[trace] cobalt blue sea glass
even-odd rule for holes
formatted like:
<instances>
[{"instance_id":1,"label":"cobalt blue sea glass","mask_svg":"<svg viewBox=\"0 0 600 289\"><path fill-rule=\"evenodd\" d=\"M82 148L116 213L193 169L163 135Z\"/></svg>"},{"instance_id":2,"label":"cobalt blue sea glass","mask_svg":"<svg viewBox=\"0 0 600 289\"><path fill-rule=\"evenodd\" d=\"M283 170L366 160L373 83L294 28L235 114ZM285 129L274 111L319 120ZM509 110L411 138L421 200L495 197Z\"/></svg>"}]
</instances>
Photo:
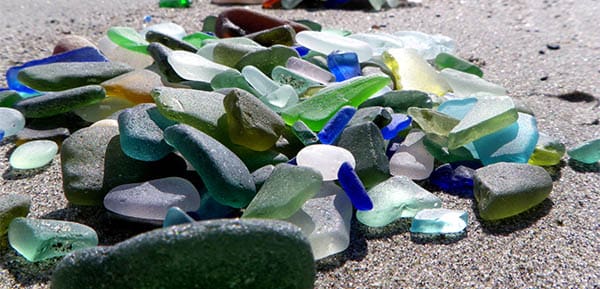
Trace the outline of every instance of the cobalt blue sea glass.
<instances>
[{"instance_id":1,"label":"cobalt blue sea glass","mask_svg":"<svg viewBox=\"0 0 600 289\"><path fill-rule=\"evenodd\" d=\"M303 46L297 45L296 46L292 46L292 48L294 48L296 50L300 57L303 57L309 53L310 49L307 48Z\"/></svg>"},{"instance_id":2,"label":"cobalt blue sea glass","mask_svg":"<svg viewBox=\"0 0 600 289\"><path fill-rule=\"evenodd\" d=\"M328 67L331 72L335 76L336 82L340 82L361 75L360 63L359 63L357 54L353 52L333 52L327 56L327 63Z\"/></svg>"},{"instance_id":3,"label":"cobalt blue sea glass","mask_svg":"<svg viewBox=\"0 0 600 289\"><path fill-rule=\"evenodd\" d=\"M0 142L3 138L5 133L4 130L0 130Z\"/></svg>"},{"instance_id":4,"label":"cobalt blue sea glass","mask_svg":"<svg viewBox=\"0 0 600 289\"><path fill-rule=\"evenodd\" d=\"M344 162L341 166L338 171L338 180L341 186L348 196L352 203L355 208L362 211L370 210L373 208L373 204L370 198L367 193L365 188L358 176L352 167L348 162Z\"/></svg>"},{"instance_id":5,"label":"cobalt blue sea glass","mask_svg":"<svg viewBox=\"0 0 600 289\"><path fill-rule=\"evenodd\" d=\"M163 222L163 228L164 228L175 225L194 222L195 220L191 217L185 212L178 207L172 207L168 209L167 213Z\"/></svg>"},{"instance_id":6,"label":"cobalt blue sea glass","mask_svg":"<svg viewBox=\"0 0 600 289\"><path fill-rule=\"evenodd\" d=\"M356 108L349 106L345 106L340 109L325 125L322 129L317 135L319 139L322 144L330 144L334 143L339 136L341 134L345 127L352 118L356 112Z\"/></svg>"},{"instance_id":7,"label":"cobalt blue sea glass","mask_svg":"<svg viewBox=\"0 0 600 289\"><path fill-rule=\"evenodd\" d=\"M15 66L8 69L6 73L6 78L9 88L18 92L23 96L30 96L39 94L38 92L24 85L18 81L17 76L22 69L33 66L62 62L108 62L108 59L103 55L102 55L98 49L91 47L84 47L81 48L54 55L49 57L30 61L20 66Z\"/></svg>"},{"instance_id":8,"label":"cobalt blue sea glass","mask_svg":"<svg viewBox=\"0 0 600 289\"><path fill-rule=\"evenodd\" d=\"M477 168L481 167L480 162L458 162L460 163L444 164L435 169L430 176L429 181L445 192L462 197L469 198L474 198L473 189L474 185L473 181L473 177Z\"/></svg>"},{"instance_id":9,"label":"cobalt blue sea glass","mask_svg":"<svg viewBox=\"0 0 600 289\"><path fill-rule=\"evenodd\" d=\"M394 113L391 121L388 125L381 129L382 135L385 140L389 140L394 138L398 133L407 128L411 125L412 118L409 116L404 114Z\"/></svg>"}]
</instances>

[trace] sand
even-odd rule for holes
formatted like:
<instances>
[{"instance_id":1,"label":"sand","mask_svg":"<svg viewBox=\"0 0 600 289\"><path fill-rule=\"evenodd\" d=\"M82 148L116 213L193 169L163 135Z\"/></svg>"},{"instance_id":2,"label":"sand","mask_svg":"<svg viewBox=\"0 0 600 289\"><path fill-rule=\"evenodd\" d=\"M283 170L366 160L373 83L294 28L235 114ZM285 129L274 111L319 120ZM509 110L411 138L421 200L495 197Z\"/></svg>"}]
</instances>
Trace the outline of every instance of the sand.
<instances>
[{"instance_id":1,"label":"sand","mask_svg":"<svg viewBox=\"0 0 600 289\"><path fill-rule=\"evenodd\" d=\"M520 215L498 222L485 222L478 219L473 209L474 202L437 192L447 208L468 210L469 225L466 235L456 240L440 239L429 241L411 239L406 222L398 222L382 230L369 229L354 221L351 247L343 253L318 263L317 288L600 288L600 165L580 166L565 158L561 165L549 168L555 179L554 188L549 198L540 205ZM528 106L535 112L540 130L560 140L568 147L600 136L600 106L600 36L596 19L600 12L600 2L593 0L571 1L550 0L546 1L444 1L424 0L423 5L385 10L378 12L331 10L308 11L304 9L263 11L287 19L311 19L328 27L346 29L356 32L414 30L451 36L458 42L457 54L481 64L486 78L507 88L511 96ZM58 39L65 34L82 35L95 42L113 25L141 28L143 16L151 15L154 23L170 21L180 24L190 31L199 31L204 16L217 14L224 8L200 0L189 9L159 9L156 1L68 1L0 0L0 71L27 61L49 55ZM24 174L9 169L8 158L15 145L5 141L0 145L0 194L16 193L32 195L33 201L30 217L75 220L92 226L99 232L101 244L110 244L139 232L113 221L100 209L69 207L62 193L58 155L50 166ZM2 249L0 259L0 288L48 288L53 261L30 264L11 249ZM549 50L547 44L560 46L559 50ZM5 77L0 77L0 86L6 86ZM258 5L249 8L261 10Z\"/></svg>"}]
</instances>

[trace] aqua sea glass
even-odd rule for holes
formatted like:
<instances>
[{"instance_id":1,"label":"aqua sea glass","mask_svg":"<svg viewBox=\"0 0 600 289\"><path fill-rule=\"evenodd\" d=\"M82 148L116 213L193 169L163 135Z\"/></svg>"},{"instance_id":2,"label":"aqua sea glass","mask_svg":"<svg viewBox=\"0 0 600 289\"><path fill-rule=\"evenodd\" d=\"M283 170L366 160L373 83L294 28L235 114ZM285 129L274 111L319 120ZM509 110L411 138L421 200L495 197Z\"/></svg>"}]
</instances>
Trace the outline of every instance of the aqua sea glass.
<instances>
[{"instance_id":1,"label":"aqua sea glass","mask_svg":"<svg viewBox=\"0 0 600 289\"><path fill-rule=\"evenodd\" d=\"M600 159L600 139L594 139L596 140L591 140L580 144L575 147L568 150L567 152L569 157L580 162L588 164L592 164L598 162Z\"/></svg>"},{"instance_id":2,"label":"aqua sea glass","mask_svg":"<svg viewBox=\"0 0 600 289\"><path fill-rule=\"evenodd\" d=\"M466 211L460 210L441 209L426 209L418 212L415 216L411 224L410 231L412 233L441 235L444 234L455 234L460 233L466 229L468 222L468 215Z\"/></svg>"}]
</instances>

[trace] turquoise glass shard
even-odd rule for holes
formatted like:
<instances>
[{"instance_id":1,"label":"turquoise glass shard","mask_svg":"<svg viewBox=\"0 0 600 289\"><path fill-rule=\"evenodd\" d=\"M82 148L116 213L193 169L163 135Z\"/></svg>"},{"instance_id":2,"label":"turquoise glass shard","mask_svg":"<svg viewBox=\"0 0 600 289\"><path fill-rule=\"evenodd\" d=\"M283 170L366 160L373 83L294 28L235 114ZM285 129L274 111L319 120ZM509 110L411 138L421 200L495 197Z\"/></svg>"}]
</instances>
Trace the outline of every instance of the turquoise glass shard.
<instances>
[{"instance_id":1,"label":"turquoise glass shard","mask_svg":"<svg viewBox=\"0 0 600 289\"><path fill-rule=\"evenodd\" d=\"M29 261L34 262L54 257L66 255L71 252L80 249L97 246L98 242L98 238L96 233L92 228L78 223L53 220L45 220L31 219L19 217L13 220L9 227L8 235L10 244L15 250Z\"/></svg>"},{"instance_id":2,"label":"turquoise glass shard","mask_svg":"<svg viewBox=\"0 0 600 289\"><path fill-rule=\"evenodd\" d=\"M501 130L481 138L473 142L480 159L484 165L487 165L499 162L506 162L527 163L536 146L539 135L537 127L536 118L528 114L518 113L519 117L516 122Z\"/></svg>"},{"instance_id":3,"label":"turquoise glass shard","mask_svg":"<svg viewBox=\"0 0 600 289\"><path fill-rule=\"evenodd\" d=\"M425 209L418 212L413 219L410 230L411 233L432 234L454 234L462 232L466 229L468 222L468 216L467 211L443 209L439 208L440 209Z\"/></svg>"},{"instance_id":4,"label":"turquoise glass shard","mask_svg":"<svg viewBox=\"0 0 600 289\"><path fill-rule=\"evenodd\" d=\"M448 136L448 149L454 149L469 143L482 137L488 135L508 126L516 121L518 116L515 106L511 98L507 96L488 96L479 98L473 107L455 127L450 132Z\"/></svg>"},{"instance_id":5,"label":"turquoise glass shard","mask_svg":"<svg viewBox=\"0 0 600 289\"><path fill-rule=\"evenodd\" d=\"M446 115L460 120L464 118L466 114L470 111L477 102L477 98L471 97L473 98L452 99L444 102L436 109L440 112L446 114Z\"/></svg>"},{"instance_id":6,"label":"turquoise glass shard","mask_svg":"<svg viewBox=\"0 0 600 289\"><path fill-rule=\"evenodd\" d=\"M45 58L30 61L20 66L15 66L8 69L6 73L6 80L9 88L18 92L23 96L32 95L37 95L38 92L22 84L17 78L19 72L25 68L45 64L64 62L107 62L108 60L105 56L100 53L100 51L92 47L86 47L77 49L58 54Z\"/></svg>"},{"instance_id":7,"label":"turquoise glass shard","mask_svg":"<svg viewBox=\"0 0 600 289\"><path fill-rule=\"evenodd\" d=\"M591 140L583 143L571 149L567 152L570 157L571 158L583 163L590 164L597 163L600 159L600 139L594 139L596 140Z\"/></svg>"},{"instance_id":8,"label":"turquoise glass shard","mask_svg":"<svg viewBox=\"0 0 600 289\"><path fill-rule=\"evenodd\" d=\"M172 207L168 209L167 213L163 222L163 228L186 223L191 223L195 221L193 218L188 215L188 214L178 207Z\"/></svg>"}]
</instances>

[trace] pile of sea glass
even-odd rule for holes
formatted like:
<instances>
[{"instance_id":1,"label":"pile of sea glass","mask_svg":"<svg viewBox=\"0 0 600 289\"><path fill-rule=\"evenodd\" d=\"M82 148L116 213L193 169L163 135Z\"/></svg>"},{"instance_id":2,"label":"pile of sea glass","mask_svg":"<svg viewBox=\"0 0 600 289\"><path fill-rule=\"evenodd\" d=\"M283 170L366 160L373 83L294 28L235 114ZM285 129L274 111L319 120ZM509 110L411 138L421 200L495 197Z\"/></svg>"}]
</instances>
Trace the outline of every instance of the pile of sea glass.
<instances>
[{"instance_id":1,"label":"pile of sea glass","mask_svg":"<svg viewBox=\"0 0 600 289\"><path fill-rule=\"evenodd\" d=\"M112 214L132 221L163 225L158 229L108 247L97 247L98 237L93 228L71 222L26 218L30 200L22 195L3 196L0 205L2 235L8 234L10 245L31 262L72 253L59 264L52 281L56 288L77 288L82 284L102 284L108 288L128 288L147 283L186 287L190 284L237 284L233 274L258 288L284 288L285 276L298 288L310 288L315 277L314 261L343 251L349 246L352 215L364 226L383 227L403 218L412 220L411 234L438 235L463 234L469 222L466 210L447 210L438 195L444 193L475 199L480 220L497 220L517 215L541 203L552 191L552 178L541 166L557 165L566 151L564 145L538 131L533 113L510 97L504 88L485 80L480 68L452 54L456 43L448 37L412 31L391 33L356 33L322 28L319 24L307 20L287 21L246 9L233 8L205 19L202 32L188 34L181 26L171 23L152 24L140 32L128 27L112 27L97 46L82 38L72 37L58 43L54 55L10 68L6 74L10 90L0 91L0 129L4 137L12 137L17 146L9 159L13 169L32 169L48 165L59 150L65 198L74 205L102 206ZM572 158L588 163L598 162L598 139L568 151ZM170 277L192 269L196 270L188 280L174 280ZM440 188L435 193L424 189L423 184Z\"/></svg>"}]
</instances>

